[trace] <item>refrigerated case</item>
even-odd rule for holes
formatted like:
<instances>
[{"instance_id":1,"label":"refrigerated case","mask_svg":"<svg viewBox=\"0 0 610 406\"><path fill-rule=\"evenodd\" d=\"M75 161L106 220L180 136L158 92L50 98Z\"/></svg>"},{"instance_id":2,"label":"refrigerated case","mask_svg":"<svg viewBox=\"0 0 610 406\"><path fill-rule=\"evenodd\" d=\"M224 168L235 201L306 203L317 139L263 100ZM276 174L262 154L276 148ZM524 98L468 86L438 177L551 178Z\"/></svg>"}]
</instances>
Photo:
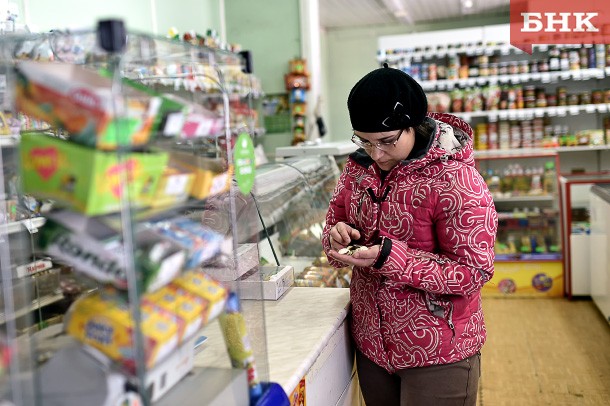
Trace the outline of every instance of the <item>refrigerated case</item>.
<instances>
[{"instance_id":1,"label":"refrigerated case","mask_svg":"<svg viewBox=\"0 0 610 406\"><path fill-rule=\"evenodd\" d=\"M610 185L605 184L592 186L589 194L591 206L591 244L588 252L591 258L590 265L591 291L591 295L594 302L608 322L610 322L610 259L608 256L610 252Z\"/></svg>"},{"instance_id":2,"label":"refrigerated case","mask_svg":"<svg viewBox=\"0 0 610 406\"><path fill-rule=\"evenodd\" d=\"M491 281L482 288L485 295L548 296L561 296L563 292L563 281L561 221L556 169L557 155L554 151L538 150L536 151L476 151L475 155L478 168L487 183L494 199L499 221L495 250L495 274Z\"/></svg>"},{"instance_id":3,"label":"refrigerated case","mask_svg":"<svg viewBox=\"0 0 610 406\"><path fill-rule=\"evenodd\" d=\"M597 184L610 183L610 174L588 174L562 175L559 179L561 197L562 229L562 239L565 243L564 256L564 266L566 278L565 293L567 297L580 296L590 296L591 292L590 269L592 257L589 252L589 247L591 243L591 208L590 189Z\"/></svg>"},{"instance_id":4,"label":"refrigerated case","mask_svg":"<svg viewBox=\"0 0 610 406\"><path fill-rule=\"evenodd\" d=\"M0 37L2 78L7 82L2 93L4 134L0 135L2 215L0 221L1 298L0 343L3 356L0 377L0 401L14 405L129 404L183 404L245 404L258 401L268 377L263 300L241 301L237 283L220 283L204 271L217 266L233 274L240 264L239 248L248 243L257 247L258 230L247 230L258 216L254 205L242 206L237 219L238 200L244 199L242 179L232 179L243 163L234 161L236 133L248 139L247 124L232 120L232 101L252 95L252 80L242 70L245 64L240 55L187 42L125 31L120 21L104 21L93 31ZM219 322L228 356L216 369L195 367L194 358L204 356L200 327ZM218 218L229 219L225 224L213 221ZM213 195L220 204L208 204Z\"/></svg>"}]
</instances>

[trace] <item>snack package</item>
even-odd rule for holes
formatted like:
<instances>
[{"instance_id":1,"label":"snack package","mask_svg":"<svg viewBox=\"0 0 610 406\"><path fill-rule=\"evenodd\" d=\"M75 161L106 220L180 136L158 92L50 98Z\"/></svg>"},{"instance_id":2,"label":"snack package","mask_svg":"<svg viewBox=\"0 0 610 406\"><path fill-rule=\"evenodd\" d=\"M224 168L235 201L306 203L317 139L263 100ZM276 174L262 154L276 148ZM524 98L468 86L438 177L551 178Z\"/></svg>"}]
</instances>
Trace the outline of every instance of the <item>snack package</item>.
<instances>
[{"instance_id":1,"label":"snack package","mask_svg":"<svg viewBox=\"0 0 610 406\"><path fill-rule=\"evenodd\" d=\"M207 313L208 302L197 296L175 285L168 285L155 292L148 294L143 297L142 302L156 309L161 309L177 317L179 326L179 344L193 336L201 327L203 323L202 314Z\"/></svg>"},{"instance_id":2,"label":"snack package","mask_svg":"<svg viewBox=\"0 0 610 406\"><path fill-rule=\"evenodd\" d=\"M174 242L188 252L188 256L185 266L187 269L194 268L216 256L223 247L224 237L199 223L186 218L176 218L150 224L150 229L156 232Z\"/></svg>"},{"instance_id":3,"label":"snack package","mask_svg":"<svg viewBox=\"0 0 610 406\"><path fill-rule=\"evenodd\" d=\"M125 254L123 250L122 233L103 221L104 217L88 217L68 210L49 212L46 225L39 230L39 242L42 250L52 257L57 259L101 283L109 283L120 289L127 289ZM185 263L186 253L180 246L158 234L144 228L138 228L134 236L136 269L139 289L143 292L156 290L167 284L177 276Z\"/></svg>"},{"instance_id":4,"label":"snack package","mask_svg":"<svg viewBox=\"0 0 610 406\"><path fill-rule=\"evenodd\" d=\"M99 350L111 359L124 365L132 372L135 368L135 346L132 335L134 327L129 308L126 303L120 302L115 295L107 292L97 292L90 295L82 297L73 304L66 318L66 332L78 340ZM153 307L144 304L140 307L141 315L141 329L144 343L145 361L147 367L151 368L177 348L178 344L178 325L174 319L166 314L158 311Z\"/></svg>"},{"instance_id":5,"label":"snack package","mask_svg":"<svg viewBox=\"0 0 610 406\"><path fill-rule=\"evenodd\" d=\"M193 270L185 273L173 281L172 285L176 286L183 289L204 300L207 305L203 313L203 320L204 326L209 321L213 320L223 311L228 294L227 290L216 281L204 273L197 270Z\"/></svg>"},{"instance_id":6,"label":"snack package","mask_svg":"<svg viewBox=\"0 0 610 406\"><path fill-rule=\"evenodd\" d=\"M112 150L122 146L141 146L147 143L160 105L160 99L132 88L125 86L120 95L115 95L112 86L112 79L103 76L98 73L78 65L65 63L44 63L32 61L19 61L16 67L17 80L16 93L16 107L24 113L45 121L53 126L66 129L70 134L72 140L81 144L105 150ZM119 117L115 116L116 111L123 112Z\"/></svg>"},{"instance_id":7,"label":"snack package","mask_svg":"<svg viewBox=\"0 0 610 406\"><path fill-rule=\"evenodd\" d=\"M121 207L121 199L125 188L129 188L130 205L139 207L150 205L155 195L157 185L167 163L168 155L164 152L158 151L125 153L120 161L117 152L104 152L40 133L23 133L19 147L22 175L23 191L39 198L54 200L88 215L101 215L119 211Z\"/></svg>"},{"instance_id":8,"label":"snack package","mask_svg":"<svg viewBox=\"0 0 610 406\"><path fill-rule=\"evenodd\" d=\"M189 195L197 199L203 199L207 197L227 191L229 189L232 176L232 169L226 167L225 160L219 159L203 158L193 154L184 152L172 151L170 154L170 163L179 165L185 168L194 174L195 178Z\"/></svg>"},{"instance_id":9,"label":"snack package","mask_svg":"<svg viewBox=\"0 0 610 406\"><path fill-rule=\"evenodd\" d=\"M256 368L253 350L248 335L244 316L241 310L238 296L234 292L230 292L227 301L225 312L221 314L219 320L233 368L246 368L251 398L260 396L262 389L258 376Z\"/></svg>"}]
</instances>

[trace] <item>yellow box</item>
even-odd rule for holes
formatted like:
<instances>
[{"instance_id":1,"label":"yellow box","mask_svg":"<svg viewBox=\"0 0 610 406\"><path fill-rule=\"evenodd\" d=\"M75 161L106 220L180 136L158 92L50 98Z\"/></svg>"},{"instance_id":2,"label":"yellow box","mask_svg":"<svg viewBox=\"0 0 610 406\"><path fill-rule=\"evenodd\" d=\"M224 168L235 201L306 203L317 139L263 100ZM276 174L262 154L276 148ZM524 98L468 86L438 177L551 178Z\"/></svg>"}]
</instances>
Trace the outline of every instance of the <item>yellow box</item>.
<instances>
[{"instance_id":1,"label":"yellow box","mask_svg":"<svg viewBox=\"0 0 610 406\"><path fill-rule=\"evenodd\" d=\"M152 202L153 207L166 206L172 205L187 200L192 190L195 179L194 173L174 165L164 167L164 171L161 176L157 185L155 196Z\"/></svg>"},{"instance_id":2,"label":"yellow box","mask_svg":"<svg viewBox=\"0 0 610 406\"><path fill-rule=\"evenodd\" d=\"M187 153L172 151L170 155L170 163L181 166L194 174L194 180L189 194L196 199L203 199L209 196L224 192L229 189L232 175L231 167L227 170L224 159L206 158Z\"/></svg>"},{"instance_id":3,"label":"yellow box","mask_svg":"<svg viewBox=\"0 0 610 406\"><path fill-rule=\"evenodd\" d=\"M134 327L128 307L123 304L119 304L112 295L102 294L98 292L84 297L76 301L72 306L66 324L67 333L82 342L99 350L113 360L123 364L133 371L135 363L135 348L132 336L132 331ZM177 348L178 344L178 326L175 320L156 311L151 306L141 305L141 329L143 337L146 367L150 368Z\"/></svg>"},{"instance_id":4,"label":"yellow box","mask_svg":"<svg viewBox=\"0 0 610 406\"><path fill-rule=\"evenodd\" d=\"M172 281L172 285L179 287L203 299L208 303L203 322L206 323L215 318L223 311L227 296L227 290L216 281L201 271L189 271Z\"/></svg>"},{"instance_id":5,"label":"yellow box","mask_svg":"<svg viewBox=\"0 0 610 406\"><path fill-rule=\"evenodd\" d=\"M488 297L499 296L505 297L507 296L532 297L562 297L564 292L563 273L563 266L561 261L504 261L495 263L495 271L494 276L491 281L484 285L481 293Z\"/></svg>"},{"instance_id":6,"label":"yellow box","mask_svg":"<svg viewBox=\"0 0 610 406\"><path fill-rule=\"evenodd\" d=\"M200 329L203 323L203 315L206 313L208 305L207 301L175 285L168 285L153 293L143 296L143 303L149 304L154 307L157 307L166 311L177 317L180 331L179 338L180 343L188 339Z\"/></svg>"}]
</instances>

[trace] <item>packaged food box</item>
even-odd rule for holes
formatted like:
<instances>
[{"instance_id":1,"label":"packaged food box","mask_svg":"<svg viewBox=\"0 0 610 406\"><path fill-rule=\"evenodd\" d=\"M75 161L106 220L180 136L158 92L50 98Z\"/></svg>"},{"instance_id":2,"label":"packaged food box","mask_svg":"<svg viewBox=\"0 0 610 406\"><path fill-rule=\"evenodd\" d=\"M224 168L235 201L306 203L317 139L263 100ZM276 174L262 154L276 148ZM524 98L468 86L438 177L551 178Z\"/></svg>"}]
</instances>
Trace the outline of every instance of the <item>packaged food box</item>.
<instances>
[{"instance_id":1,"label":"packaged food box","mask_svg":"<svg viewBox=\"0 0 610 406\"><path fill-rule=\"evenodd\" d=\"M134 325L128 305L119 301L114 295L103 292L97 292L78 299L72 306L68 314L66 322L66 332L78 340L97 349L113 360L121 363L133 371L135 363L135 345L132 337ZM178 325L173 319L149 306L141 305L141 322L140 327L143 337L146 367L150 368L170 354L178 347Z\"/></svg>"},{"instance_id":2,"label":"packaged food box","mask_svg":"<svg viewBox=\"0 0 610 406\"><path fill-rule=\"evenodd\" d=\"M165 169L160 179L156 189L156 193L152 203L154 207L168 206L176 204L187 200L192 189L195 177L193 173L176 165L168 165Z\"/></svg>"},{"instance_id":3,"label":"packaged food box","mask_svg":"<svg viewBox=\"0 0 610 406\"><path fill-rule=\"evenodd\" d=\"M243 299L251 299L278 300L290 287L294 285L294 268L291 266L261 266L259 269L249 272L241 277L237 282L240 297Z\"/></svg>"},{"instance_id":4,"label":"packaged food box","mask_svg":"<svg viewBox=\"0 0 610 406\"><path fill-rule=\"evenodd\" d=\"M190 194L193 198L201 199L227 191L230 186L232 171L231 169L227 170L226 165L224 160L204 157L200 157L196 155L184 152L172 151L170 154L170 163L179 165L184 167L193 173L195 177Z\"/></svg>"},{"instance_id":5,"label":"packaged food box","mask_svg":"<svg viewBox=\"0 0 610 406\"><path fill-rule=\"evenodd\" d=\"M119 289L127 289L126 259L123 242L122 233L105 217L90 217L68 210L61 210L48 213L48 223L39 230L39 243L42 251L72 267L78 272L86 275L99 282L112 285ZM146 292L157 290L171 282L181 271L187 254L179 245L144 227L138 227L134 233L134 255L139 291Z\"/></svg>"},{"instance_id":6,"label":"packaged food box","mask_svg":"<svg viewBox=\"0 0 610 406\"><path fill-rule=\"evenodd\" d=\"M143 296L143 302L153 307L157 307L172 314L178 318L179 322L179 342L181 343L190 338L201 328L203 321L202 315L205 313L208 303L200 297L193 294L186 290L174 285L168 285L155 292Z\"/></svg>"},{"instance_id":7,"label":"packaged food box","mask_svg":"<svg viewBox=\"0 0 610 406\"><path fill-rule=\"evenodd\" d=\"M100 215L120 211L121 199L124 185L123 178L128 182L130 203L134 206L149 206L155 195L158 182L167 163L168 154L158 151L125 153L120 162L117 153L100 151L40 133L24 133L21 138L20 151L24 192L45 199L51 199L70 206L75 209L88 215Z\"/></svg>"},{"instance_id":8,"label":"packaged food box","mask_svg":"<svg viewBox=\"0 0 610 406\"><path fill-rule=\"evenodd\" d=\"M216 281L201 271L193 270L185 273L173 281L172 285L179 287L203 299L207 302L207 308L203 315L203 320L204 324L214 319L223 311L227 297L228 291Z\"/></svg>"},{"instance_id":9,"label":"packaged food box","mask_svg":"<svg viewBox=\"0 0 610 406\"><path fill-rule=\"evenodd\" d=\"M224 237L220 234L206 227L201 224L187 218L174 218L149 224L150 229L177 244L188 253L185 265L185 269L192 269L213 258L222 250L225 243Z\"/></svg>"},{"instance_id":10,"label":"packaged food box","mask_svg":"<svg viewBox=\"0 0 610 406\"><path fill-rule=\"evenodd\" d=\"M111 150L121 146L141 146L148 142L160 103L160 99L128 86L123 86L119 94L112 89L112 79L101 75L96 72L74 64L26 61L19 61L16 67L17 80L16 91L16 107L27 115L46 121L53 126L62 128L68 131L73 141L99 149ZM120 116L115 116L116 112L121 112Z\"/></svg>"}]
</instances>

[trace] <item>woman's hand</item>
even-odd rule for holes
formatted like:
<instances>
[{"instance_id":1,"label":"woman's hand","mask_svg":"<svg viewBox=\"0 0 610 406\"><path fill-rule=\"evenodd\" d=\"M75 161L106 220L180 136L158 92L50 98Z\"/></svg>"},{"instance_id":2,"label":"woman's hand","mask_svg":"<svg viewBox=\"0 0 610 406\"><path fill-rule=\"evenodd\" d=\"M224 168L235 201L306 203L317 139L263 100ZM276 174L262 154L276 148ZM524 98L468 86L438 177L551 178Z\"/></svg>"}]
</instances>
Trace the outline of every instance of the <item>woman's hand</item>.
<instances>
[{"instance_id":1,"label":"woman's hand","mask_svg":"<svg viewBox=\"0 0 610 406\"><path fill-rule=\"evenodd\" d=\"M328 252L328 256L347 265L362 267L369 267L373 265L378 255L381 248L380 245L369 246L367 250L359 250L355 251L352 255L344 254L339 254L336 250L331 250Z\"/></svg>"},{"instance_id":2,"label":"woman's hand","mask_svg":"<svg viewBox=\"0 0 610 406\"><path fill-rule=\"evenodd\" d=\"M342 222L339 222L330 229L329 236L329 240L332 250L337 251L341 249L345 248L350 245L353 240L357 240L361 238L360 232L356 229Z\"/></svg>"}]
</instances>

